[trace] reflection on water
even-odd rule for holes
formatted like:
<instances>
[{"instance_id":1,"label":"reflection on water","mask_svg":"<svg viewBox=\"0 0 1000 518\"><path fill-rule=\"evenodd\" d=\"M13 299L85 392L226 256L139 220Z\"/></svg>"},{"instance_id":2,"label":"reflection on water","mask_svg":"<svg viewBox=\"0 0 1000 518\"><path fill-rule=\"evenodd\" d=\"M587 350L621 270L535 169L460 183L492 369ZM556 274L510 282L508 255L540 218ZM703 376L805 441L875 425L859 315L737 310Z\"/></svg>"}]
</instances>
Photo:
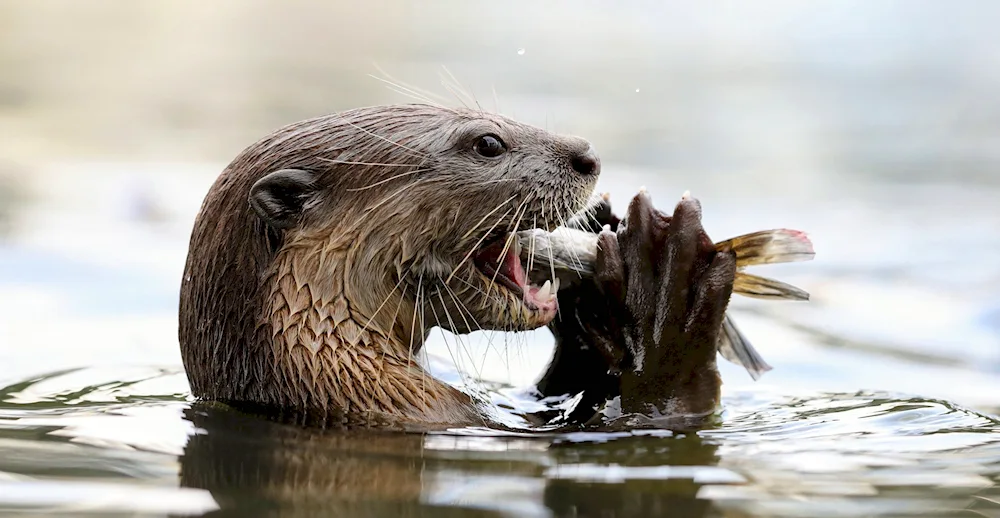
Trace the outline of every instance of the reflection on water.
<instances>
[{"instance_id":1,"label":"reflection on water","mask_svg":"<svg viewBox=\"0 0 1000 518\"><path fill-rule=\"evenodd\" d=\"M1000 413L1000 122L1000 46L995 44L1000 2L885 2L881 0L713 2L553 3L515 0L475 10L462 0L362 2L239 0L138 2L8 0L0 3L0 387L0 514L124 516L301 514L357 516L1000 516L1000 426L989 414ZM190 402L176 343L177 291L192 222L210 182L240 149L276 127L303 118L362 105L412 100L367 76L384 72L457 101L439 82L443 64L485 105L527 122L588 137L602 154L601 188L620 209L641 184L663 205L690 188L705 207L705 226L716 240L764 228L789 227L809 231L818 251L817 261L768 271L811 292L808 305L732 301L740 326L775 369L755 384L739 369L722 363L725 411L715 427L682 437L668 432L523 436L468 429L424 436L305 431ZM531 383L550 354L551 337L544 331L494 340L434 335L432 368L450 383L465 381L448 359L501 387ZM493 393L494 401L523 406L516 390Z\"/></svg>"},{"instance_id":2,"label":"reflection on water","mask_svg":"<svg viewBox=\"0 0 1000 518\"><path fill-rule=\"evenodd\" d=\"M241 516L280 514L339 516L880 516L955 515L965 508L993 517L1000 509L1000 420L938 401L869 393L784 397L747 392L727 397L721 422L712 428L685 435L653 430L632 433L502 434L474 428L427 435L303 429L251 417L218 406L186 401L183 374L174 370L135 370L110 382L111 373L98 370L54 373L0 389L0 511L132 516L199 513L221 509L224 515Z\"/></svg>"}]
</instances>

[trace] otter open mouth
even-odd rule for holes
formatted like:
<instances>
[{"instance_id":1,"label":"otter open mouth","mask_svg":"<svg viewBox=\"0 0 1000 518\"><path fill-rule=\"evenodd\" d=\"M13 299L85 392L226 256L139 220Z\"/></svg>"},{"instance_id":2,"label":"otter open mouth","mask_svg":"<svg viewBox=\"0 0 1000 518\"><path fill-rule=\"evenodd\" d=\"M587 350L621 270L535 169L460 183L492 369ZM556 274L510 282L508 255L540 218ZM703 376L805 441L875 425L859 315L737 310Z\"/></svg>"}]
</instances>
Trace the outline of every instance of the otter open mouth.
<instances>
[{"instance_id":1,"label":"otter open mouth","mask_svg":"<svg viewBox=\"0 0 1000 518\"><path fill-rule=\"evenodd\" d=\"M557 309L557 295L559 287L559 279L547 280L541 286L530 284L527 278L526 271L521 258L521 246L517 238L508 239L509 236L504 236L489 243L475 253L473 257L473 262L482 273L496 284L502 286L520 298L530 310L554 314Z\"/></svg>"}]
</instances>

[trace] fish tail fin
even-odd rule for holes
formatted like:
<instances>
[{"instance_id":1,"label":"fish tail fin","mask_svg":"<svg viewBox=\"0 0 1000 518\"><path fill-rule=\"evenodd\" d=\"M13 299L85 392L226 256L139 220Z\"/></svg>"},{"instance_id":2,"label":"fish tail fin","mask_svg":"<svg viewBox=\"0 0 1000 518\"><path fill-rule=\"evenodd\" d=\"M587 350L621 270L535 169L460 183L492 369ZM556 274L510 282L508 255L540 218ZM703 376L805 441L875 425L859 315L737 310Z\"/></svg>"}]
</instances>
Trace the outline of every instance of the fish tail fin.
<instances>
[{"instance_id":1,"label":"fish tail fin","mask_svg":"<svg viewBox=\"0 0 1000 518\"><path fill-rule=\"evenodd\" d=\"M784 299L802 301L808 301L810 297L809 293L795 286L779 281L742 272L737 272L734 283L733 292L749 297L764 299Z\"/></svg>"},{"instance_id":2,"label":"fish tail fin","mask_svg":"<svg viewBox=\"0 0 1000 518\"><path fill-rule=\"evenodd\" d=\"M731 317L727 314L724 319L718 346L719 353L727 360L746 369L752 379L756 381L766 372L772 370L771 366L766 362L736 326Z\"/></svg>"},{"instance_id":3,"label":"fish tail fin","mask_svg":"<svg viewBox=\"0 0 1000 518\"><path fill-rule=\"evenodd\" d=\"M729 239L716 244L716 250L722 251L730 250L736 253L736 260L738 268L756 265L803 261L813 260L815 253L813 244L805 233L800 231L787 229L776 229L751 233Z\"/></svg>"}]
</instances>

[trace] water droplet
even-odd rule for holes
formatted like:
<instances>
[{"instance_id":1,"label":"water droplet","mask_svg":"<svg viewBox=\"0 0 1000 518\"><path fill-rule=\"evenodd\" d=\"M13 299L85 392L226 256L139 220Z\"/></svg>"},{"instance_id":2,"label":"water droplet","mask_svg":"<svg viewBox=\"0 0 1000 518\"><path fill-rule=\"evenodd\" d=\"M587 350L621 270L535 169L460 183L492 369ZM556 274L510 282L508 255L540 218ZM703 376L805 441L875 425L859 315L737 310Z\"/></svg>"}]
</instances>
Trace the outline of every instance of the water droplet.
<instances>
[{"instance_id":1,"label":"water droplet","mask_svg":"<svg viewBox=\"0 0 1000 518\"><path fill-rule=\"evenodd\" d=\"M525 50L524 48L520 48L517 50L517 54L519 55L523 55L525 54Z\"/></svg>"},{"instance_id":2,"label":"water droplet","mask_svg":"<svg viewBox=\"0 0 1000 518\"><path fill-rule=\"evenodd\" d=\"M635 91L637 93L641 92L640 91L640 88L636 88Z\"/></svg>"}]
</instances>

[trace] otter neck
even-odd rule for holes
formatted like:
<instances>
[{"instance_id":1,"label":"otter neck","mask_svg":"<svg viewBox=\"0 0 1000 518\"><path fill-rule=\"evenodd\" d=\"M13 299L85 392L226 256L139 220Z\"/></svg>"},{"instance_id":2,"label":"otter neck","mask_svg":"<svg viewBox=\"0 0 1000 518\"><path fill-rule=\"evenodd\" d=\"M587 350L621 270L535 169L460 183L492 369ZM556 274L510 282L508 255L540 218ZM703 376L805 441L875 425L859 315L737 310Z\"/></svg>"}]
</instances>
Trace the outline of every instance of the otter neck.
<instances>
[{"instance_id":1,"label":"otter neck","mask_svg":"<svg viewBox=\"0 0 1000 518\"><path fill-rule=\"evenodd\" d=\"M422 340L425 329L409 329L409 319L396 316L412 314L412 304L407 308L406 297L400 297L374 310L366 310L371 305L352 300L350 287L344 282L348 275L358 278L357 272L349 272L351 246L336 247L327 242L312 247L308 241L290 244L278 252L268 285L273 286L265 306L264 327L270 327L270 343L278 385L291 405L356 414L375 414L425 422L475 422L468 396L434 378L419 365L411 353L409 333Z\"/></svg>"}]
</instances>

